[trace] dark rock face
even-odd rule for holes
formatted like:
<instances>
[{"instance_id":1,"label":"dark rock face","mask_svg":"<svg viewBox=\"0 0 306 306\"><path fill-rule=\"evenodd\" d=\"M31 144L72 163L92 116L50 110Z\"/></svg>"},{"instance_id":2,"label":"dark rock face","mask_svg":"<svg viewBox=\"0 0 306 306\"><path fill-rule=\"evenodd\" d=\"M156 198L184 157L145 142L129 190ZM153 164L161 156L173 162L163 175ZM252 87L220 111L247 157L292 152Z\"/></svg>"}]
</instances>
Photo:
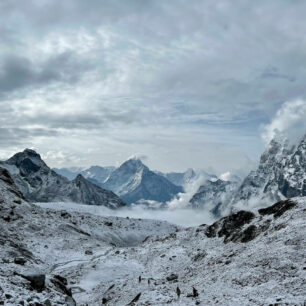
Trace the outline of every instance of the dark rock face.
<instances>
[{"instance_id":1,"label":"dark rock face","mask_svg":"<svg viewBox=\"0 0 306 306\"><path fill-rule=\"evenodd\" d=\"M255 225L251 225L248 227L242 233L242 234L237 236L237 238L241 240L241 242L245 243L250 241L257 237L258 232L257 227Z\"/></svg>"},{"instance_id":2,"label":"dark rock face","mask_svg":"<svg viewBox=\"0 0 306 306\"><path fill-rule=\"evenodd\" d=\"M246 243L254 239L263 232L267 231L271 223L271 219L263 219L262 223L254 224L249 224L254 221L255 214L251 212L245 211L240 211L236 213L222 218L206 228L204 231L205 235L209 238L224 237L224 243L233 242L237 242ZM277 218L281 216L287 211L294 208L297 204L289 199L284 201L280 201L269 207L257 210L261 216L273 215L274 218ZM274 228L276 230L280 229L286 225L281 224Z\"/></svg>"},{"instance_id":3,"label":"dark rock face","mask_svg":"<svg viewBox=\"0 0 306 306\"><path fill-rule=\"evenodd\" d=\"M27 275L19 275L21 276L29 281L30 281L31 287L36 290L40 292L40 291L44 290L45 286L45 275L43 274L29 274Z\"/></svg>"},{"instance_id":4,"label":"dark rock face","mask_svg":"<svg viewBox=\"0 0 306 306\"><path fill-rule=\"evenodd\" d=\"M224 243L231 241L235 242L245 240L250 236L250 230L245 233L241 230L244 225L248 224L252 221L255 216L252 212L244 211L239 211L239 212L223 218L213 224L207 228L205 233L207 237L211 238L214 237L224 237Z\"/></svg>"},{"instance_id":5,"label":"dark rock face","mask_svg":"<svg viewBox=\"0 0 306 306\"><path fill-rule=\"evenodd\" d=\"M269 207L261 209L258 210L259 214L264 215L272 215L273 213L274 218L278 218L279 217L288 210L289 210L296 206L296 205L293 201L289 200L284 200L286 201L280 201Z\"/></svg>"}]
</instances>

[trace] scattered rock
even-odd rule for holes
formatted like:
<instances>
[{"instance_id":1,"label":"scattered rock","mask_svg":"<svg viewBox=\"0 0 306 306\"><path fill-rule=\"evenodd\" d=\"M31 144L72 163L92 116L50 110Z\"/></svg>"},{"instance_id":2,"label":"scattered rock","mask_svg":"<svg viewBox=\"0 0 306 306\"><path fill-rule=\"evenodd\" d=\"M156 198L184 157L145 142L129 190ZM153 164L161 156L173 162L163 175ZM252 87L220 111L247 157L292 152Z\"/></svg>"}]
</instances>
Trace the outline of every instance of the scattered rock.
<instances>
[{"instance_id":1,"label":"scattered rock","mask_svg":"<svg viewBox=\"0 0 306 306\"><path fill-rule=\"evenodd\" d=\"M27 262L25 258L21 257L18 257L14 258L14 263L16 264L23 265Z\"/></svg>"},{"instance_id":2,"label":"scattered rock","mask_svg":"<svg viewBox=\"0 0 306 306\"><path fill-rule=\"evenodd\" d=\"M93 254L92 250L86 250L85 253L85 255L93 255Z\"/></svg>"},{"instance_id":3,"label":"scattered rock","mask_svg":"<svg viewBox=\"0 0 306 306\"><path fill-rule=\"evenodd\" d=\"M205 252L200 252L193 257L193 261L199 261L203 259L208 254Z\"/></svg>"},{"instance_id":4,"label":"scattered rock","mask_svg":"<svg viewBox=\"0 0 306 306\"><path fill-rule=\"evenodd\" d=\"M167 277L166 278L167 281L174 281L178 280L178 275L173 273Z\"/></svg>"},{"instance_id":5,"label":"scattered rock","mask_svg":"<svg viewBox=\"0 0 306 306\"><path fill-rule=\"evenodd\" d=\"M69 218L71 218L71 214L67 213L69 212L63 211L60 213L61 217L62 217L66 219Z\"/></svg>"}]
</instances>

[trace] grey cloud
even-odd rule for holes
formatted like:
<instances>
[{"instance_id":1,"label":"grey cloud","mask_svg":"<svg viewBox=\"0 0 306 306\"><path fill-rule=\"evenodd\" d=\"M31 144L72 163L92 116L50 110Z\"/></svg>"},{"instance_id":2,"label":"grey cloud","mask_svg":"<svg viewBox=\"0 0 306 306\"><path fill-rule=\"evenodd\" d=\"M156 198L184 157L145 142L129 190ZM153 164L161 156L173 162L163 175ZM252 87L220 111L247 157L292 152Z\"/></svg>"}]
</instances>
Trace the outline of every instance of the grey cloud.
<instances>
[{"instance_id":1,"label":"grey cloud","mask_svg":"<svg viewBox=\"0 0 306 306\"><path fill-rule=\"evenodd\" d=\"M94 0L89 2L81 0L53 1L31 0L27 1L1 0L0 5L0 89L1 111L0 126L18 130L6 132L14 143L29 138L28 129L32 124L42 127L42 131L31 130L32 139L44 134L52 140L54 130L58 133L73 130L75 135L94 135L95 140L83 147L96 147L96 142L105 141L115 150L119 144L122 151L132 147L143 153L140 145L150 147L152 154L158 155L162 146L156 139L163 136L160 130L171 130L162 145L170 144L178 150L183 145L180 139L191 141L185 146L196 147L199 153L208 142L213 143L236 143L243 152L254 151L253 156L259 153L262 148L258 131L261 124L267 123L284 101L298 97L305 97L306 59L303 47L306 42L304 31L306 24L304 16L306 1L236 1L234 6L232 1L192 1ZM72 144L69 139L63 139L61 146ZM188 158L193 160L194 152L189 151ZM82 146L80 141L73 146ZM46 139L42 146L49 144ZM114 152L109 152L109 156L114 156ZM70 145L68 149L77 150ZM197 159L200 164L200 152Z\"/></svg>"},{"instance_id":2,"label":"grey cloud","mask_svg":"<svg viewBox=\"0 0 306 306\"><path fill-rule=\"evenodd\" d=\"M39 128L26 129L18 128L10 128L0 127L0 144L2 148L6 148L11 146L20 145L25 145L29 143L33 138L42 136L44 137L57 136L58 132L54 130L51 130Z\"/></svg>"},{"instance_id":3,"label":"grey cloud","mask_svg":"<svg viewBox=\"0 0 306 306\"><path fill-rule=\"evenodd\" d=\"M54 56L50 56L47 60L43 61L38 60L34 62L25 57L17 55L8 56L0 61L0 92L4 93L29 86L34 87L39 85L42 86L54 82L74 83L89 69L90 65L85 65L81 62L77 61L72 53L67 52Z\"/></svg>"}]
</instances>

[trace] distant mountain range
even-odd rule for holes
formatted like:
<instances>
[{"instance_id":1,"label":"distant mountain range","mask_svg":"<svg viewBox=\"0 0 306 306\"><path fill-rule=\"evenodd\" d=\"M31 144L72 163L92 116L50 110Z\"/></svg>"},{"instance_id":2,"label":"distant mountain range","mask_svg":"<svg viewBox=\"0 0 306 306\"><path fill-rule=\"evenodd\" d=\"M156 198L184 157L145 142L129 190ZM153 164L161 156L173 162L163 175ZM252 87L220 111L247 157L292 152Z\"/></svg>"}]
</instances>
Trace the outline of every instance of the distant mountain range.
<instances>
[{"instance_id":1,"label":"distant mountain range","mask_svg":"<svg viewBox=\"0 0 306 306\"><path fill-rule=\"evenodd\" d=\"M124 206L125 204L118 196L111 191L102 188L88 181L80 174L73 180L71 181L50 169L36 152L26 148L24 151L16 154L6 161L0 163L0 167L5 168L10 174L15 184L27 200L37 202L50 202L57 201L82 203L92 205L99 205L114 209Z\"/></svg>"},{"instance_id":2,"label":"distant mountain range","mask_svg":"<svg viewBox=\"0 0 306 306\"><path fill-rule=\"evenodd\" d=\"M93 205L102 205L112 208L117 208L129 204L150 201L166 203L184 191L188 185L194 183L201 177L203 183L191 198L189 204L192 208L209 210L219 217L241 207L259 207L266 206L274 202L297 196L306 196L306 134L296 146L292 146L286 138L279 136L271 141L261 158L257 169L253 171L243 180L229 172L218 177L203 171L196 173L193 169L189 169L185 172L164 173L150 170L140 159L134 158L128 160L118 167L107 167L93 166L87 169L81 168L64 168L51 170L36 152L28 149L16 154L6 161L0 163L0 167L7 169L11 175L17 187L29 201L45 202L56 201L70 201Z\"/></svg>"},{"instance_id":3,"label":"distant mountain range","mask_svg":"<svg viewBox=\"0 0 306 306\"><path fill-rule=\"evenodd\" d=\"M83 175L86 179L95 184L106 189L111 190L121 197L126 203L135 203L141 200L146 200L164 203L170 200L179 193L184 191L184 187L197 178L198 176L193 169L189 169L185 172L179 173L180 172L165 173L150 170L140 159L135 158L131 158L118 167L119 168L108 166L110 167L93 166L87 169L75 168L54 168L53 170L69 179L73 179L79 173ZM205 173L205 176L211 178L215 176ZM204 176L204 172L200 174Z\"/></svg>"}]
</instances>

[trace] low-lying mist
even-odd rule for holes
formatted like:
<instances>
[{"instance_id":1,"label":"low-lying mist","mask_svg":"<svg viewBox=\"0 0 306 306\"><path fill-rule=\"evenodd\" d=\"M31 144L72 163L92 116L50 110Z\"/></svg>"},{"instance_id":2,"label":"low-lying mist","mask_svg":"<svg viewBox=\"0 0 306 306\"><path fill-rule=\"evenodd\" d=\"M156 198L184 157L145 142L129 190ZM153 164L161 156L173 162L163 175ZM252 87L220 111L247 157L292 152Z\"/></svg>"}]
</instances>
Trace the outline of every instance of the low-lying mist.
<instances>
[{"instance_id":1,"label":"low-lying mist","mask_svg":"<svg viewBox=\"0 0 306 306\"><path fill-rule=\"evenodd\" d=\"M52 202L48 203L35 203L41 207L48 208L58 210L62 210L73 211L81 213L88 213L100 216L111 216L147 219L163 220L171 223L186 227L195 226L202 224L210 224L215 221L214 217L209 212L202 210L195 210L188 208L166 209L154 209L148 208L143 205L137 206L132 206L116 210L112 210L102 206L85 205L81 204L61 202Z\"/></svg>"}]
</instances>

